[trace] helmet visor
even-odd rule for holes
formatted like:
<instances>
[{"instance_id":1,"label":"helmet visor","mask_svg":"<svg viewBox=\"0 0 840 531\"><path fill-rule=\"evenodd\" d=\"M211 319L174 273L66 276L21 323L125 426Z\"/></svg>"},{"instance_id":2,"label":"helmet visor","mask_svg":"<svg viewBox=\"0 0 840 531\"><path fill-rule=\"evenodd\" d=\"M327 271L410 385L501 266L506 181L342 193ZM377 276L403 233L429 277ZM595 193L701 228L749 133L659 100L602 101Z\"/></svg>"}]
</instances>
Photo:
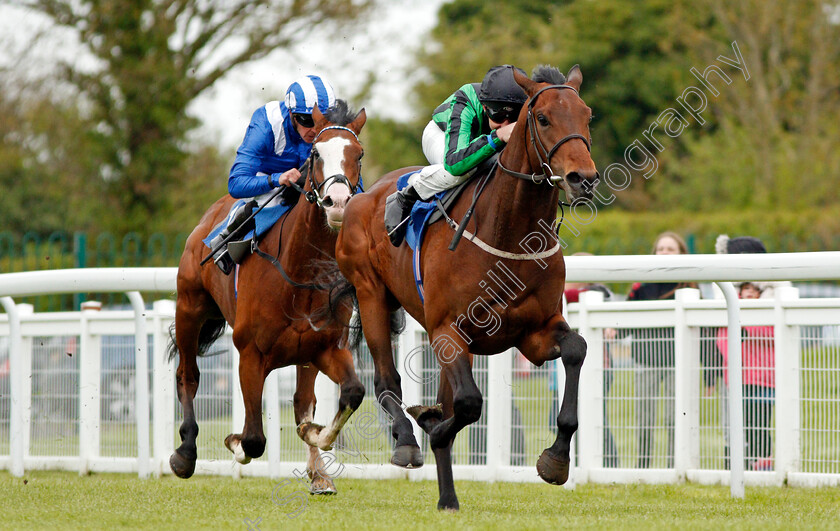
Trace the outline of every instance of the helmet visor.
<instances>
[{"instance_id":1,"label":"helmet visor","mask_svg":"<svg viewBox=\"0 0 840 531\"><path fill-rule=\"evenodd\" d=\"M489 119L496 123L504 123L505 121L514 122L516 121L522 107L522 103L502 102L497 102L489 101L483 103L484 107Z\"/></svg>"}]
</instances>

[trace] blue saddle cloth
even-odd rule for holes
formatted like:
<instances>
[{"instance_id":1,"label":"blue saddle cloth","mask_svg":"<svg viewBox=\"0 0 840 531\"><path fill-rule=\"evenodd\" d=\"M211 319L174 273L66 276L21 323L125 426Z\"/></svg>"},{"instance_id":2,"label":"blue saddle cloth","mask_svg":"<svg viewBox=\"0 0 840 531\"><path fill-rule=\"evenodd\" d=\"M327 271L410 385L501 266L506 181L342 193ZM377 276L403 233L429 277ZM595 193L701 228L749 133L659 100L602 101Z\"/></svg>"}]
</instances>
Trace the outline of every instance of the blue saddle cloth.
<instances>
[{"instance_id":1,"label":"blue saddle cloth","mask_svg":"<svg viewBox=\"0 0 840 531\"><path fill-rule=\"evenodd\" d=\"M284 215L296 205L294 204L281 204L264 208L254 217L255 225L255 229L250 231L245 235L240 238L243 240L247 240L255 237L258 238L264 234ZM232 214L242 205L251 200L252 199L239 199L233 204L226 218L213 229L203 242L209 249L211 242L231 221ZM254 207L252 211L258 208Z\"/></svg>"},{"instance_id":2,"label":"blue saddle cloth","mask_svg":"<svg viewBox=\"0 0 840 531\"><path fill-rule=\"evenodd\" d=\"M432 199L426 201L420 200L416 201L412 209L408 223L405 240L413 252L413 258L412 260L415 284L421 301L424 304L424 291L422 275L420 264L420 251L427 226L427 222L437 207L435 201L437 199L442 199L448 191L438 192ZM409 178L418 171L405 174L398 178L397 183L397 190L401 191L407 187Z\"/></svg>"}]
</instances>

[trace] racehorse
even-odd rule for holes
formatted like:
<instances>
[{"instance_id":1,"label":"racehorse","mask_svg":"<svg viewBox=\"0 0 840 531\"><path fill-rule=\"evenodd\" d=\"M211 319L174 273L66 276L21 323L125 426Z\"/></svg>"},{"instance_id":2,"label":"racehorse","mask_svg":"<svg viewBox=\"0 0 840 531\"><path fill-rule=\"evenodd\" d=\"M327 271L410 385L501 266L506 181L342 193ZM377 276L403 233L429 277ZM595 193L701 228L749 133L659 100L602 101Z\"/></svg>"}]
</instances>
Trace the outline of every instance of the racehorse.
<instances>
[{"instance_id":1,"label":"racehorse","mask_svg":"<svg viewBox=\"0 0 840 531\"><path fill-rule=\"evenodd\" d=\"M396 179L415 168L404 168L386 174L369 191L349 204L335 250L339 270L352 287L336 283L336 293L356 295L363 333L374 360L376 393L381 406L394 418L392 434L396 441L392 464L409 467L423 462L408 419L404 416L400 383L391 348L388 314L401 306L425 328L442 370L436 407L413 406L406 409L428 435L436 459L439 490L438 509L459 510L451 470L451 450L456 433L479 418L483 399L471 373L472 355L493 355L515 346L537 367L560 356L566 372L565 394L557 420L558 434L554 444L543 451L536 465L541 479L559 485L568 480L570 439L577 428L577 394L580 369L586 353L586 341L569 327L560 313L566 272L559 240L553 232L561 188L569 202L591 197L599 176L590 155L589 123L593 114L578 94L583 75L576 65L566 79L555 67L538 67L533 79L515 72L515 80L529 96L489 181L473 180L455 203L451 218L460 219L470 207L476 187L485 186L459 245L452 252L446 249L453 237L454 221L430 225L417 259L407 245L393 248L385 231L383 220L386 197L395 191ZM425 281L425 303L414 282L412 260L418 265ZM334 307L350 301L345 297L333 296Z\"/></svg>"},{"instance_id":2,"label":"racehorse","mask_svg":"<svg viewBox=\"0 0 840 531\"><path fill-rule=\"evenodd\" d=\"M297 384L294 396L294 411L298 435L309 445L308 472L313 493L335 493L335 489L317 449L330 449L341 428L363 400L364 388L355 372L350 351L345 348L347 330L342 325L313 322L308 316L327 302L328 294L313 283L313 262L334 257L334 247L346 205L360 183L362 147L357 137L367 118L363 108L355 117L341 99L325 116L316 107L313 113L317 133L307 163L308 175L302 188L303 198L263 236L259 245L264 255L245 258L236 274L226 276L216 267L199 265L207 250L202 241L228 213L235 199L226 195L209 208L189 237L178 268L174 340L170 345L170 359L180 352L177 374L177 393L185 416L179 432L183 443L170 457L170 466L177 477L188 478L195 472L197 426L193 402L200 379L196 359L223 333L226 322L233 327L233 342L240 354L239 377L245 408L245 424L241 433L228 435L224 444L243 465L263 454L266 442L262 422L262 397L265 378L275 368L297 364ZM314 383L319 370L340 386L339 411L327 428L312 423L315 407Z\"/></svg>"}]
</instances>

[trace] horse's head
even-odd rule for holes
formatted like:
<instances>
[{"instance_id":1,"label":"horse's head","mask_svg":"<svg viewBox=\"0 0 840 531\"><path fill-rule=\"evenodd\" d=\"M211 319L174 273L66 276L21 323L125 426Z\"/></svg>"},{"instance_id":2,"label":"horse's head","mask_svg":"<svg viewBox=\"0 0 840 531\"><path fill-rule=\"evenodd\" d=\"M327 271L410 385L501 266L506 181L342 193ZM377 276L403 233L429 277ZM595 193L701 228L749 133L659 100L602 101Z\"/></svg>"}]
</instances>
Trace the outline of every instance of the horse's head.
<instances>
[{"instance_id":1,"label":"horse's head","mask_svg":"<svg viewBox=\"0 0 840 531\"><path fill-rule=\"evenodd\" d=\"M330 229L338 231L342 226L344 207L361 183L361 159L364 153L358 135L366 120L364 108L354 117L343 100L337 100L335 106L324 115L315 107L313 114L317 135L313 143L310 159L310 183L318 203L326 212L326 222Z\"/></svg>"},{"instance_id":2,"label":"horse's head","mask_svg":"<svg viewBox=\"0 0 840 531\"><path fill-rule=\"evenodd\" d=\"M542 173L553 184L558 185L565 191L567 200L571 202L579 198L590 198L599 176L590 154L591 137L589 131L589 123L592 117L592 111L578 95L582 80L582 73L576 64L565 78L557 69L545 66L538 67L535 71L533 80L514 70L514 78L529 96L528 104L524 106L518 121L524 121L529 137L527 143L529 161L536 174Z\"/></svg>"}]
</instances>

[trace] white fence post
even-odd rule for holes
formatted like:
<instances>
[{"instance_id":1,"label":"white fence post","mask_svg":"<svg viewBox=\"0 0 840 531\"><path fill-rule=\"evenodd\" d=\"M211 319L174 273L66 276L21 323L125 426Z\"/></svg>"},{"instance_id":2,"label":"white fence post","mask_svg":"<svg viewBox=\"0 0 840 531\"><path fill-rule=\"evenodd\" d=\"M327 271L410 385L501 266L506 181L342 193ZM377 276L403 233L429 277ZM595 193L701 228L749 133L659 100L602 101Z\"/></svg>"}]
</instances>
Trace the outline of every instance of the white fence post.
<instances>
[{"instance_id":1,"label":"white fence post","mask_svg":"<svg viewBox=\"0 0 840 531\"><path fill-rule=\"evenodd\" d=\"M488 373L487 410L487 462L489 475L497 480L502 479L503 474L502 467L510 466L511 458L512 402L512 374L514 350L510 349L488 359Z\"/></svg>"},{"instance_id":2,"label":"white fence post","mask_svg":"<svg viewBox=\"0 0 840 531\"><path fill-rule=\"evenodd\" d=\"M149 388L148 365L148 340L145 305L142 297L138 291L131 291L126 293L132 305L135 315L135 382L136 400L135 413L137 425L138 449L138 476L142 479L148 478L150 474L150 464L151 454L150 441Z\"/></svg>"},{"instance_id":3,"label":"white fence post","mask_svg":"<svg viewBox=\"0 0 840 531\"><path fill-rule=\"evenodd\" d=\"M153 385L153 437L154 473L156 477L169 470L169 457L174 451L175 417L173 406L175 402L175 366L167 357L169 338L169 326L174 316L175 306L172 300L158 300L153 303Z\"/></svg>"},{"instance_id":4,"label":"white fence post","mask_svg":"<svg viewBox=\"0 0 840 531\"><path fill-rule=\"evenodd\" d=\"M240 352L234 347L231 351L232 389L232 404L231 433L241 433L245 419L245 411L244 402L239 375ZM238 461L233 461L232 477L237 478L241 478L242 474L242 466Z\"/></svg>"},{"instance_id":5,"label":"white fence post","mask_svg":"<svg viewBox=\"0 0 840 531\"><path fill-rule=\"evenodd\" d=\"M699 329L687 325L685 304L699 300L699 290L689 288L677 290L675 300L674 352L675 390L675 445L674 467L678 477L685 479L687 469L699 467L699 440L700 394Z\"/></svg>"},{"instance_id":6,"label":"white fence post","mask_svg":"<svg viewBox=\"0 0 840 531\"><path fill-rule=\"evenodd\" d=\"M590 311L593 307L604 303L603 293L594 290L580 293L579 300L578 328L587 345L587 355L580 374L579 395L578 399L579 425L577 432L578 441L580 477L575 479L584 482L589 480L590 469L603 467L604 441L603 433L604 427L604 395L603 391L604 373L604 351L603 329L592 327ZM562 360L557 359L558 371L564 370Z\"/></svg>"},{"instance_id":7,"label":"white fence post","mask_svg":"<svg viewBox=\"0 0 840 531\"><path fill-rule=\"evenodd\" d=\"M727 330L729 390L730 432L730 487L731 497L738 498L744 498L744 434L743 411L741 335L740 305L737 293L731 282L716 282L724 294L727 303L728 321L728 326Z\"/></svg>"},{"instance_id":8,"label":"white fence post","mask_svg":"<svg viewBox=\"0 0 840 531\"><path fill-rule=\"evenodd\" d=\"M775 469L781 484L791 472L798 472L798 464L801 458L801 360L799 332L798 327L787 325L786 302L798 299L798 289L790 287L776 288L774 306L774 317L775 381L776 385L775 408L776 429L775 446Z\"/></svg>"},{"instance_id":9,"label":"white fence post","mask_svg":"<svg viewBox=\"0 0 840 531\"><path fill-rule=\"evenodd\" d=\"M24 348L22 337L21 322L22 305L16 306L12 297L1 297L0 301L9 319L10 336L9 353L10 375L10 442L11 474L17 477L24 476L24 458L28 453L29 418L31 414L31 342L28 349Z\"/></svg>"},{"instance_id":10,"label":"white fence post","mask_svg":"<svg viewBox=\"0 0 840 531\"><path fill-rule=\"evenodd\" d=\"M422 404L423 392L423 382L433 377L428 373L424 374L423 369L424 358L423 354L424 348L432 348L423 346L419 336L424 330L412 317L406 314L406 330L397 338L398 350L396 363L401 382L403 402L406 407ZM422 431L410 415L405 415L411 422L414 435L419 445L422 440ZM389 440L391 440L390 430L386 429ZM412 473L411 478L420 477ZM375 397L375 390L372 394Z\"/></svg>"},{"instance_id":11,"label":"white fence post","mask_svg":"<svg viewBox=\"0 0 840 531\"><path fill-rule=\"evenodd\" d=\"M267 456L269 468L269 476L273 479L278 479L281 475L281 470L280 463L281 459L280 434L281 425L280 421L279 388L280 368L271 372L266 379L264 390L264 400L266 416L266 434Z\"/></svg>"},{"instance_id":12,"label":"white fence post","mask_svg":"<svg viewBox=\"0 0 840 531\"><path fill-rule=\"evenodd\" d=\"M96 310L90 309L81 310L81 325L79 351L79 436L80 474L85 475L90 472L91 461L100 456L101 405L101 336L92 334L90 328L90 319L100 313Z\"/></svg>"}]
</instances>

